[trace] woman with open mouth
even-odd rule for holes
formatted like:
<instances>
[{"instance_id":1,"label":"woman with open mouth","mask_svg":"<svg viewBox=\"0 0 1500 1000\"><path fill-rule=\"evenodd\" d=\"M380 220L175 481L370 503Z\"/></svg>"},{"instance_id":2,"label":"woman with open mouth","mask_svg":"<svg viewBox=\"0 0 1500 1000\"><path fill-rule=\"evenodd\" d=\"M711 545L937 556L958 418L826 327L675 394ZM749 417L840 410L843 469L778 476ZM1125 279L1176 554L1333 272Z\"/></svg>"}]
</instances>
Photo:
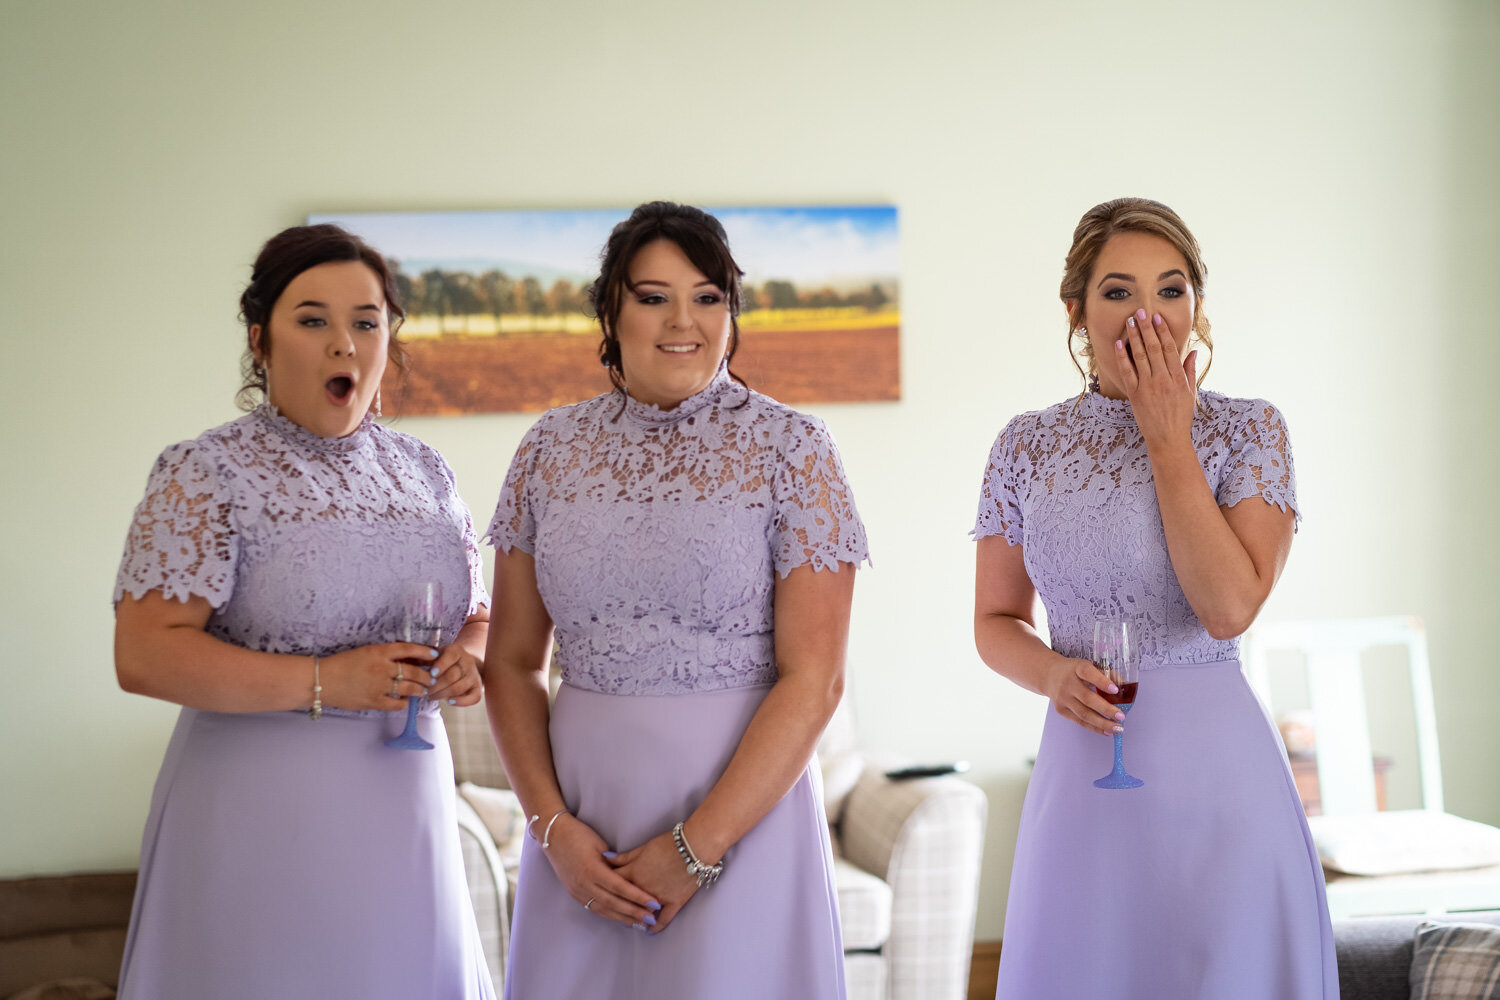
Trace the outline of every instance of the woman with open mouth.
<instances>
[{"instance_id":1,"label":"woman with open mouth","mask_svg":"<svg viewBox=\"0 0 1500 1000\"><path fill-rule=\"evenodd\" d=\"M157 460L131 524L115 590L117 675L123 689L183 705L159 775L143 837L140 874L119 982L121 998L391 998L489 998L493 995L466 886L455 821L453 769L436 703L473 704L479 701L488 612L477 539L448 465L434 449L374 422L386 364L405 361L395 333L404 315L393 275L380 254L337 226L290 228L265 243L241 301L248 343L243 398L264 397L248 415L166 449ZM441 583L440 638L433 646L400 641L403 584ZM412 697L430 698L416 723L432 753L387 748Z\"/></svg>"},{"instance_id":2,"label":"woman with open mouth","mask_svg":"<svg viewBox=\"0 0 1500 1000\"><path fill-rule=\"evenodd\" d=\"M505 994L517 1000L690 1000L739 997L838 1000L846 995L830 845L812 760L815 743L839 701L855 569L866 557L865 534L831 437L821 422L744 387L729 369L737 342L741 276L718 220L698 209L660 202L640 206L610 234L591 294L602 329L601 357L616 391L546 413L524 437L512 462L487 536L497 549L487 702L501 757L530 822L519 876ZM562 673L561 690L549 709L547 668L555 634Z\"/></svg>"}]
</instances>

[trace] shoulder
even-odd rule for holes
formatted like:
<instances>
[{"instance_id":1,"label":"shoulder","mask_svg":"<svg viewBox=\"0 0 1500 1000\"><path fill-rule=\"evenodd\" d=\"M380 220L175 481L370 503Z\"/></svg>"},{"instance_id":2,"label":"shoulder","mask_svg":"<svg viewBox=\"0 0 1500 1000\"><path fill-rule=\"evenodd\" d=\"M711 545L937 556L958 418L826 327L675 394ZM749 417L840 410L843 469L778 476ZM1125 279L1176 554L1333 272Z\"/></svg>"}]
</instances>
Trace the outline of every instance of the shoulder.
<instances>
[{"instance_id":1,"label":"shoulder","mask_svg":"<svg viewBox=\"0 0 1500 1000\"><path fill-rule=\"evenodd\" d=\"M1063 427L1069 426L1073 423L1078 402L1077 397L1072 397L1044 408L1022 412L1011 418L1003 427L997 437L991 454L998 458L1001 453L1014 454L1038 439L1054 435Z\"/></svg>"},{"instance_id":2,"label":"shoulder","mask_svg":"<svg viewBox=\"0 0 1500 1000\"><path fill-rule=\"evenodd\" d=\"M1199 400L1211 423L1236 433L1248 433L1275 427L1285 429L1285 419L1279 408L1265 398L1249 397L1233 397L1209 390L1200 390Z\"/></svg>"},{"instance_id":3,"label":"shoulder","mask_svg":"<svg viewBox=\"0 0 1500 1000\"><path fill-rule=\"evenodd\" d=\"M237 464L236 457L245 449L250 448L255 426L255 415L251 413L204 431L196 437L176 442L162 450L156 461L156 470L193 465L204 471L217 471L227 464Z\"/></svg>"},{"instance_id":4,"label":"shoulder","mask_svg":"<svg viewBox=\"0 0 1500 1000\"><path fill-rule=\"evenodd\" d=\"M737 393L720 408L722 422L747 430L774 447L782 458L798 454L809 448L825 451L835 449L831 433L822 419L812 414L804 412L754 390L746 389L747 397Z\"/></svg>"},{"instance_id":5,"label":"shoulder","mask_svg":"<svg viewBox=\"0 0 1500 1000\"><path fill-rule=\"evenodd\" d=\"M378 452L398 456L398 460L418 469L434 472L444 481L452 482L454 477L451 468L438 449L415 435L377 423L370 427L371 440Z\"/></svg>"},{"instance_id":6,"label":"shoulder","mask_svg":"<svg viewBox=\"0 0 1500 1000\"><path fill-rule=\"evenodd\" d=\"M521 441L523 447L529 443L533 445L549 441L570 441L581 431L607 424L623 402L619 393L611 391L579 402L551 408L543 413L528 430Z\"/></svg>"}]
</instances>

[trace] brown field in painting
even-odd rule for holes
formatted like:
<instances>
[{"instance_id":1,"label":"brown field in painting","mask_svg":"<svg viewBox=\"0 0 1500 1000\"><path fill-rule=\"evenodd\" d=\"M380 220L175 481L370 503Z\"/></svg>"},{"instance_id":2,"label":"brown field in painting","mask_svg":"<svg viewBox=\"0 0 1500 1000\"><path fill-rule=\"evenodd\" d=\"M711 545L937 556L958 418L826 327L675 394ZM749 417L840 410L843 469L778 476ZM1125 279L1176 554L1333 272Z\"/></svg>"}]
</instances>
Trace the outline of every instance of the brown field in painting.
<instances>
[{"instance_id":1,"label":"brown field in painting","mask_svg":"<svg viewBox=\"0 0 1500 1000\"><path fill-rule=\"evenodd\" d=\"M539 333L525 336L416 338L406 344L410 357L410 373L399 411L407 415L455 414L512 411L538 411L588 398L611 388L597 357L597 335ZM754 389L787 403L842 401L887 401L900 399L899 327L886 326L860 329L780 330L744 330L733 368ZM399 394L388 381L385 396L388 401Z\"/></svg>"}]
</instances>

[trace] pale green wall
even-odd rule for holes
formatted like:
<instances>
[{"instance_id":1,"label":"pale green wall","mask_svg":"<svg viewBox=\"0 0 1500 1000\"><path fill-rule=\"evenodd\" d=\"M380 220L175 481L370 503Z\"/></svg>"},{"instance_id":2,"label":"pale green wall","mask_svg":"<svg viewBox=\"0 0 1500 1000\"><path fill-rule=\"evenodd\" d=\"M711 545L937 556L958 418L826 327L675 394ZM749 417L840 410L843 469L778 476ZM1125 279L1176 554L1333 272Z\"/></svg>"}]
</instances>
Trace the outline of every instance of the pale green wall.
<instances>
[{"instance_id":1,"label":"pale green wall","mask_svg":"<svg viewBox=\"0 0 1500 1000\"><path fill-rule=\"evenodd\" d=\"M109 593L127 521L158 449L231 417L238 348L234 303L260 241L313 210L629 205L654 196L728 205L890 201L903 211L903 403L816 407L838 437L873 539L875 566L860 578L850 661L865 742L925 759L968 758L992 805L978 937L999 937L1026 756L1035 749L1044 703L985 672L970 643L971 523L986 449L1009 414L1058 400L1072 388L1055 288L1071 225L1092 202L1130 192L1159 197L1181 210L1206 246L1218 353L1211 385L1278 401L1291 423L1307 520L1268 618L1414 612L1431 622L1451 809L1500 823L1500 727L1493 722L1493 653L1484 646L1496 559L1495 364L1500 87L1490 58L1500 40L1494 3L955 3L808 4L546 3L188 4L0 1L0 299L6 364L0 426L8 472L0 504L6 705L0 729L0 876L133 866L151 785L175 709L119 692L112 677ZM449 456L472 508L485 517L528 416L404 421Z\"/></svg>"}]
</instances>

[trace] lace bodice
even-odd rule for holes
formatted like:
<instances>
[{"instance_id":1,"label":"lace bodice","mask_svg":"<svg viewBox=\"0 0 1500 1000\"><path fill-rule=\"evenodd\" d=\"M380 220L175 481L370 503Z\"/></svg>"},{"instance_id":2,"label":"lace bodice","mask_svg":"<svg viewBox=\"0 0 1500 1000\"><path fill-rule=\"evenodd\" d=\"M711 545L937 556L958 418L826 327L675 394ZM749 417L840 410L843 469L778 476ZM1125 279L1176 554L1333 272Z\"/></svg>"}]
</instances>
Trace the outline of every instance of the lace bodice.
<instances>
[{"instance_id":1,"label":"lace bodice","mask_svg":"<svg viewBox=\"0 0 1500 1000\"><path fill-rule=\"evenodd\" d=\"M576 686L612 694L659 695L769 684L776 679L772 626L773 579L803 565L830 571L867 559L866 537L835 446L822 422L733 383L722 370L705 390L666 412L615 392L546 413L526 434L516 452L486 537L504 552L516 547L534 555L538 588L555 626L563 679Z\"/></svg>"},{"instance_id":2,"label":"lace bodice","mask_svg":"<svg viewBox=\"0 0 1500 1000\"><path fill-rule=\"evenodd\" d=\"M1052 647L1067 656L1091 656L1093 620L1100 616L1127 616L1142 623L1143 668L1170 663L1214 662L1238 657L1238 640L1216 640L1207 633L1182 592L1169 559L1148 456L1128 402L1091 394L1017 416L1000 433L989 456L973 537L1003 536L1010 545L1022 544L1025 567L1045 606ZM1286 426L1280 412L1265 400L1232 398L1203 390L1191 437L1219 506L1230 506L1255 497L1297 514L1295 478Z\"/></svg>"},{"instance_id":3,"label":"lace bodice","mask_svg":"<svg viewBox=\"0 0 1500 1000\"><path fill-rule=\"evenodd\" d=\"M399 592L404 581L439 580L445 588L444 643L455 637L466 617L487 602L479 551L469 511L457 494L451 470L436 451L414 437L385 428L368 419L348 438L326 439L290 422L267 404L251 413L163 451L150 474L145 495L133 517L115 587L114 601L158 589L169 598L205 597L214 609L205 631L244 648L281 653L325 655L355 646L400 639Z\"/></svg>"}]
</instances>

